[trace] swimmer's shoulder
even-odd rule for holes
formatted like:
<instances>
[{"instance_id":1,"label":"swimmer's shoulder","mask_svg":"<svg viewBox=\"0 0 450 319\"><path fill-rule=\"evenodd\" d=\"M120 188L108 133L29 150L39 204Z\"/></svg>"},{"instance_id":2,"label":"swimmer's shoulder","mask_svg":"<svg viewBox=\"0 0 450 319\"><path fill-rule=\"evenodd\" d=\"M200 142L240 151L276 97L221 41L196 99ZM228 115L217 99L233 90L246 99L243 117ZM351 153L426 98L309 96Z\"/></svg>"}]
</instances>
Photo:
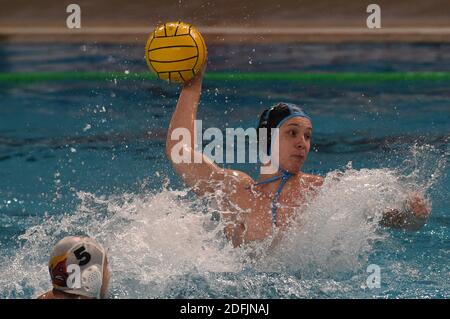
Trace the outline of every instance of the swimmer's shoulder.
<instances>
[{"instance_id":1,"label":"swimmer's shoulder","mask_svg":"<svg viewBox=\"0 0 450 319\"><path fill-rule=\"evenodd\" d=\"M318 187L322 186L324 182L324 178L322 176L309 174L303 173L305 174L302 174L301 178L307 181L310 186L314 187Z\"/></svg>"},{"instance_id":2,"label":"swimmer's shoulder","mask_svg":"<svg viewBox=\"0 0 450 319\"><path fill-rule=\"evenodd\" d=\"M225 172L226 179L227 184L231 184L238 187L239 188L248 189L254 184L254 180L247 174L241 171L228 169Z\"/></svg>"},{"instance_id":3,"label":"swimmer's shoulder","mask_svg":"<svg viewBox=\"0 0 450 319\"><path fill-rule=\"evenodd\" d=\"M88 297L86 297L78 295L66 293L62 291L60 291L53 289L37 297L36 299L88 299Z\"/></svg>"},{"instance_id":4,"label":"swimmer's shoulder","mask_svg":"<svg viewBox=\"0 0 450 319\"><path fill-rule=\"evenodd\" d=\"M244 208L248 206L251 196L251 188L255 181L248 175L243 172L235 170L226 170L224 182L224 186L223 190L227 195L222 200L222 209L229 209L234 211L237 207Z\"/></svg>"},{"instance_id":5,"label":"swimmer's shoulder","mask_svg":"<svg viewBox=\"0 0 450 319\"><path fill-rule=\"evenodd\" d=\"M37 297L36 299L55 299L55 297L52 291L48 291L48 292L42 294Z\"/></svg>"}]
</instances>

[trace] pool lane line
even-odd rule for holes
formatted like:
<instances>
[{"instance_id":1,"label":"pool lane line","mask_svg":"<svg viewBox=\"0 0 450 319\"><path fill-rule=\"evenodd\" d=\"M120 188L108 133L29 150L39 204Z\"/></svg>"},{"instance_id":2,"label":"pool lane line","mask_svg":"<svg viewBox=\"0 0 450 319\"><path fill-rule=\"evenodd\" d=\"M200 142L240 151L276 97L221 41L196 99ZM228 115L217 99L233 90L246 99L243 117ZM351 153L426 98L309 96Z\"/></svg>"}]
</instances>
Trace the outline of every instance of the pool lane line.
<instances>
[{"instance_id":1,"label":"pool lane line","mask_svg":"<svg viewBox=\"0 0 450 319\"><path fill-rule=\"evenodd\" d=\"M450 81L450 71L421 71L419 72L207 72L205 76L205 80L218 81L242 82L255 81L278 81L301 82L378 82L401 81ZM72 72L69 71L65 72L0 72L0 83L7 83L49 82L55 81L103 81L126 80L157 80L156 76L149 72Z\"/></svg>"}]
</instances>

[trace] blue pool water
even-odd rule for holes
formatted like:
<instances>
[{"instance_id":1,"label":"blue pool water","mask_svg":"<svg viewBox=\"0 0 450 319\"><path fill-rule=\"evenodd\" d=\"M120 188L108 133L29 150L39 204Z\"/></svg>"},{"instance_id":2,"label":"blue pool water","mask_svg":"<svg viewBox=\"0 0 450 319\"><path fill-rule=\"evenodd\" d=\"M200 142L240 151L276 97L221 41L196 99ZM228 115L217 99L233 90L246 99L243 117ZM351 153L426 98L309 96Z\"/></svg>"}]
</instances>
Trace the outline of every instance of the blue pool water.
<instances>
[{"instance_id":1,"label":"blue pool water","mask_svg":"<svg viewBox=\"0 0 450 319\"><path fill-rule=\"evenodd\" d=\"M278 101L301 103L313 117L313 147L303 171L327 176L323 191L305 214L303 225L293 225L286 242L268 255L263 248L256 258L245 249L233 249L224 239L221 226L212 217L214 210L208 202L199 200L188 191L174 173L164 153L165 133L180 89L159 81L118 79L105 81L69 81L0 84L0 298L31 298L50 287L46 264L52 245L68 234L87 234L96 238L109 250L112 272L110 296L114 298L204 298L450 298L450 222L449 201L450 83L437 81L344 83L243 82L205 81L199 116L207 127L253 127L263 107ZM334 71L450 71L450 44L337 44L227 45L209 46L208 71ZM0 72L75 71L145 71L142 46L131 45L79 44L2 44L0 48ZM427 225L417 233L381 228L368 217L387 207L397 206L410 190L422 191L432 204L432 214ZM381 270L381 288L369 289L366 284L369 264L377 264ZM243 170L256 178L257 166L236 164L226 166ZM340 183L331 178L338 172L342 173Z\"/></svg>"}]
</instances>

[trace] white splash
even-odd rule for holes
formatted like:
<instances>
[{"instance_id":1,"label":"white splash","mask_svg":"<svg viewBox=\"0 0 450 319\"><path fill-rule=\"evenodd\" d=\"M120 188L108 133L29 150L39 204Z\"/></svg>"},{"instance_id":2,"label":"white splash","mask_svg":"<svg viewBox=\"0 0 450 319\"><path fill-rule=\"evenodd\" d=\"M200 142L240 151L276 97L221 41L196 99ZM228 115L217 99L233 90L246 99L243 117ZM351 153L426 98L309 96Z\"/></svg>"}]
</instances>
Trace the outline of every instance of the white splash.
<instances>
[{"instance_id":1,"label":"white splash","mask_svg":"<svg viewBox=\"0 0 450 319\"><path fill-rule=\"evenodd\" d=\"M81 203L76 211L60 216L52 216L31 227L19 238L20 246L9 256L0 256L0 297L5 298L27 298L34 297L50 288L47 263L51 248L60 239L68 235L88 235L97 239L107 249L112 271L110 295L119 298L190 297L226 297L257 298L274 296L270 286L284 296L304 297L310 295L312 282L324 282L318 293L326 293L338 286L344 289L345 283L331 283L326 278L334 277L341 273L353 273L364 268L375 242L384 240L388 234L378 226L383 209L398 207L412 188L419 188L414 178L405 177L398 170L386 169L353 169L349 166L346 170L329 173L321 190L315 199L310 201L304 210L298 212L299 217L276 247L267 250L268 242L258 243L242 249L234 249L224 236L222 224L211 220L212 208L189 195L187 191L173 191L164 187L160 192L117 195L109 198L82 192L78 193ZM261 252L255 260L254 247Z\"/></svg>"},{"instance_id":2,"label":"white splash","mask_svg":"<svg viewBox=\"0 0 450 319\"><path fill-rule=\"evenodd\" d=\"M303 275L320 274L330 275L341 272L360 269L366 262L374 242L382 240L387 235L380 230L379 223L383 211L389 208L399 207L405 198L405 190L394 171L385 169L364 169L360 170L348 169L344 172L335 171L328 174L320 191L315 199L310 201L306 208L302 211L298 211L298 217L289 231L284 234L279 246L275 249L273 254L267 256L266 265L272 268L285 271L294 271Z\"/></svg>"}]
</instances>

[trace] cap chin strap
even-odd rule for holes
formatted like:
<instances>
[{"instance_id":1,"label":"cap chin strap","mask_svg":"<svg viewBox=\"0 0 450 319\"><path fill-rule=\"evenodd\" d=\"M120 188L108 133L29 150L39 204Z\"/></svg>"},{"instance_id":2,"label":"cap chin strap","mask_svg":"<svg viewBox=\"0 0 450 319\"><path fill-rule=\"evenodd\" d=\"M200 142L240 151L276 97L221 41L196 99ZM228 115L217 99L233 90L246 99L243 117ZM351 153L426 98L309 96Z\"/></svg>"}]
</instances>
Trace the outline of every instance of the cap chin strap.
<instances>
[{"instance_id":1,"label":"cap chin strap","mask_svg":"<svg viewBox=\"0 0 450 319\"><path fill-rule=\"evenodd\" d=\"M283 188L286 183L289 179L291 177L295 175L295 174L281 168L280 167L281 174L276 176L271 177L263 181L256 183L255 186L265 184L281 179L280 183L277 190L271 203L271 207L272 219L273 225L277 226L277 209L279 205L278 200L281 194Z\"/></svg>"}]
</instances>

